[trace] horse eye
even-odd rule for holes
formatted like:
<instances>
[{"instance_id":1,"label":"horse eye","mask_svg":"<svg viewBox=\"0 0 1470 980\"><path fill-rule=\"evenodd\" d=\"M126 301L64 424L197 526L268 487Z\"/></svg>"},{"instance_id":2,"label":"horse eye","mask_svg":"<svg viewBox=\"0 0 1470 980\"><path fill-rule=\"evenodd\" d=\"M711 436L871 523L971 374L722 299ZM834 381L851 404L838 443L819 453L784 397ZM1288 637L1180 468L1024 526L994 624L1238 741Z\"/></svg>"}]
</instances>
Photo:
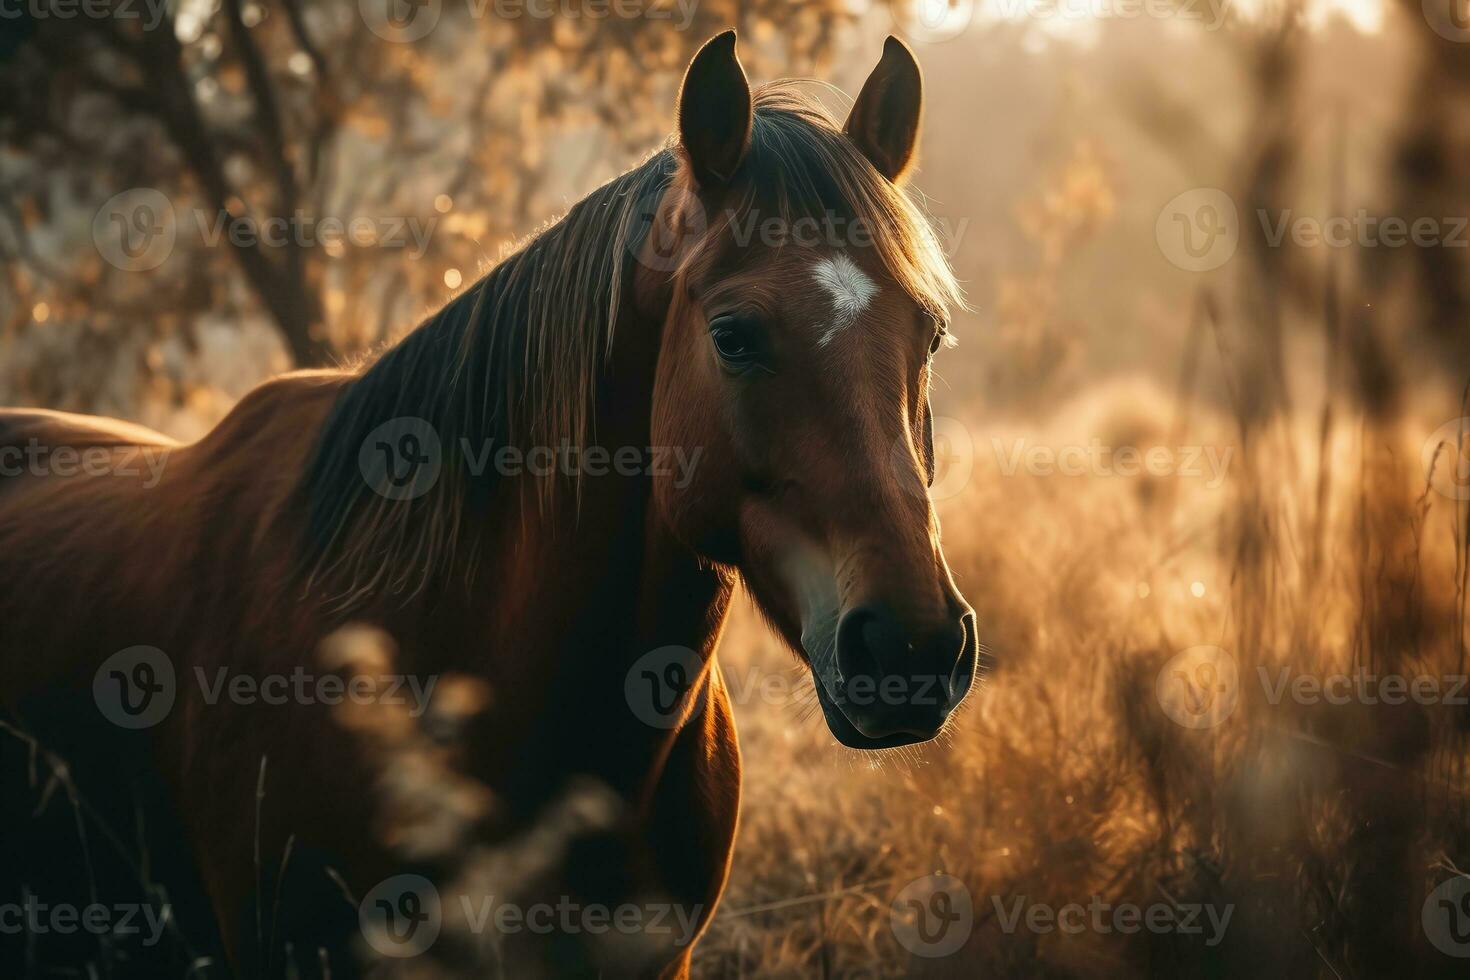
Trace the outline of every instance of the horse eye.
<instances>
[{"instance_id":1,"label":"horse eye","mask_svg":"<svg viewBox=\"0 0 1470 980\"><path fill-rule=\"evenodd\" d=\"M711 321L709 329L717 354L729 366L739 368L747 366L754 362L759 354L759 326L751 318L739 315L722 315Z\"/></svg>"}]
</instances>

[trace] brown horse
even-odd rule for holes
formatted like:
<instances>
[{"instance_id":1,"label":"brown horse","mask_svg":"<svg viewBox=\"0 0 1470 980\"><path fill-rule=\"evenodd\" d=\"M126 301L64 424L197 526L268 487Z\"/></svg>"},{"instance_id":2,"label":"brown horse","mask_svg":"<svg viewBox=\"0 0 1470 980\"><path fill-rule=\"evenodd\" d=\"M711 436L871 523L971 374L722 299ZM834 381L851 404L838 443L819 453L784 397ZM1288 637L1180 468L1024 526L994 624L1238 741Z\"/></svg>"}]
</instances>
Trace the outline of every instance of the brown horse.
<instances>
[{"instance_id":1,"label":"brown horse","mask_svg":"<svg viewBox=\"0 0 1470 980\"><path fill-rule=\"evenodd\" d=\"M0 460L32 459L0 481L0 691L17 730L45 729L44 693L70 691L139 717L160 690L173 700L146 735L230 959L246 974L329 967L347 976L363 896L408 869L447 887L447 867L386 834L373 808L388 775L361 737L310 696L266 701L209 691L217 676L262 679L315 669L322 641L345 624L371 624L395 643L397 671L418 679L457 674L482 680L490 703L460 731L452 763L494 797L460 844L515 852L579 778L608 790L619 804L593 840L575 839L524 895L608 907L654 895L691 915L688 933L610 962L591 941L539 935L519 962L533 971L685 976L694 939L710 920L731 863L741 767L728 694L713 655L737 579L813 673L816 697L835 737L846 746L879 750L934 738L970 688L978 660L974 615L951 581L925 486L934 476L928 376L959 291L923 217L899 185L914 159L921 114L921 76L909 49L892 37L842 127L790 82L750 90L730 31L709 41L691 62L680 93L677 143L598 190L377 359L355 371L297 373L262 384L201 441L188 446L112 421L18 409L0 414ZM417 916L421 903L383 904L389 931Z\"/></svg>"}]
</instances>

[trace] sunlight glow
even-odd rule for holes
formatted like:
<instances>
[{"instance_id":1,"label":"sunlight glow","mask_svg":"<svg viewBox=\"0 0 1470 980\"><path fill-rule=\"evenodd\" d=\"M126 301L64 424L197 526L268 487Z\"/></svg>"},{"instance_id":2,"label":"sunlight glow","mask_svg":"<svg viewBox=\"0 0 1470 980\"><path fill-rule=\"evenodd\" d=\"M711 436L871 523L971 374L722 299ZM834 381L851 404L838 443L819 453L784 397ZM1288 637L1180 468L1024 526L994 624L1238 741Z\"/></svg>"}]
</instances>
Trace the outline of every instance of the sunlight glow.
<instances>
[{"instance_id":1,"label":"sunlight glow","mask_svg":"<svg viewBox=\"0 0 1470 980\"><path fill-rule=\"evenodd\" d=\"M982 0L975 11L979 19L995 22L1025 23L1037 27L1038 34L1028 39L1027 48L1043 47L1048 36L1086 45L1096 42L1098 22L1105 19L1128 20L1151 19L1174 21L1181 25L1211 32L1233 17L1253 21L1271 17L1283 10L1281 0ZM1303 20L1313 31L1325 28L1336 19L1365 34L1377 33L1383 28L1385 12L1383 0L1302 0ZM945 17L952 18L969 9L963 2L951 7L942 0L918 0L914 14L927 25Z\"/></svg>"}]
</instances>

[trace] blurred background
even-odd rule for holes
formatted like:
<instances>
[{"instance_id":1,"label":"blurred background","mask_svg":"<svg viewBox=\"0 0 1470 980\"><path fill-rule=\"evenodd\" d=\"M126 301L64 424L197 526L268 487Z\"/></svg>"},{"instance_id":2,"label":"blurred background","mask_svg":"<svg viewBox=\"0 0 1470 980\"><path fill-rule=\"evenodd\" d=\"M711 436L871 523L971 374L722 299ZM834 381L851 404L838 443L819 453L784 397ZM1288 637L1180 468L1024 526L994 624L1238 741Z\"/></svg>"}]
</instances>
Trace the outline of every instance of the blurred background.
<instances>
[{"instance_id":1,"label":"blurred background","mask_svg":"<svg viewBox=\"0 0 1470 980\"><path fill-rule=\"evenodd\" d=\"M936 500L957 582L976 609L996 666L942 743L869 757L838 747L812 703L805 673L742 603L719 655L734 697L747 772L731 886L695 961L697 976L1461 976L1470 948L1466 647L1470 383L1470 14L1463 0L915 0L907 2L468 0L0 0L0 402L124 416L187 440L206 432L257 381L288 368L346 363L400 336L568 204L639 161L671 131L678 77L702 40L733 24L752 80L809 75L853 94L891 31L910 41L927 75L919 191L971 300L938 364ZM1055 921L1068 905L1198 910L1198 922L1127 928L1109 913ZM1415 696L1391 696L1389 678L1421 683Z\"/></svg>"}]
</instances>

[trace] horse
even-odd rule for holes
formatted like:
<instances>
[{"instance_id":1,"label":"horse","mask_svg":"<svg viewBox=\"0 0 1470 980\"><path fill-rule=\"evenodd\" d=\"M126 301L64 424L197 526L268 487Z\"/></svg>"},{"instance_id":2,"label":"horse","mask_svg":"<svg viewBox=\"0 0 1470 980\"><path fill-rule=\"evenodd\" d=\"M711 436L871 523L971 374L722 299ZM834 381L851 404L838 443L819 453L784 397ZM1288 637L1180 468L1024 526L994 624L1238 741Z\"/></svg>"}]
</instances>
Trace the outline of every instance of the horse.
<instances>
[{"instance_id":1,"label":"horse","mask_svg":"<svg viewBox=\"0 0 1470 980\"><path fill-rule=\"evenodd\" d=\"M796 82L750 87L730 30L707 41L689 63L678 94L676 135L642 163L589 195L380 355L355 368L293 372L255 387L205 436L189 446L117 421L19 408L0 413L0 463L30 454L0 477L0 684L8 732L44 731L66 699L111 719L79 740L119 767L135 728L168 799L225 957L242 974L357 975L372 910L395 941L427 914L425 892L382 899L383 886L405 876L441 888L439 917L452 919L452 857L476 850L509 861L546 850L523 894L609 908L650 896L688 915L688 930L610 953L587 935L516 935L518 975L602 970L617 975L683 977L728 879L736 831L742 770L730 695L714 653L738 582L811 675L823 718L840 744L874 751L929 741L945 729L977 676L976 616L952 580L927 491L935 472L929 377L963 293L908 187L921 127L922 75L911 50L891 36L843 124ZM444 700L398 734L405 749L388 772L383 747L311 695L244 697L234 683L321 670L321 652L353 628L383 644L399 677L471 681L484 708L460 714L452 738L421 734ZM437 850L393 832L379 812L386 786L416 805L416 774L436 766L475 790L435 800L430 818L459 813ZM447 964L466 951L463 936L423 951ZM550 822L573 830L554 842L537 830Z\"/></svg>"}]
</instances>

